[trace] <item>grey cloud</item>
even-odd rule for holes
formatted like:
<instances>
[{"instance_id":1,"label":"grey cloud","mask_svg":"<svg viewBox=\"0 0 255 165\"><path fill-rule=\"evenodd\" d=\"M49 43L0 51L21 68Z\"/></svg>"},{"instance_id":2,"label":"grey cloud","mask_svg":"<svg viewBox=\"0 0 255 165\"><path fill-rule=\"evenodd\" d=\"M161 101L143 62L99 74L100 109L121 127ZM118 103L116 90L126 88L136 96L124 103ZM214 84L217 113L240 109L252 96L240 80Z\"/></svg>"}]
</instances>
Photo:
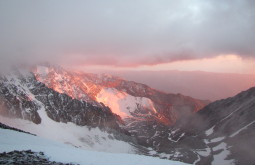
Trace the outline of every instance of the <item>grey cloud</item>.
<instances>
[{"instance_id":1,"label":"grey cloud","mask_svg":"<svg viewBox=\"0 0 255 165\"><path fill-rule=\"evenodd\" d=\"M51 0L37 1L27 0L21 1L17 0L3 1L0 1L0 53L1 61L29 61L33 62L41 60L47 60L57 62L64 62L68 61L86 64L119 65L129 66L142 64L149 65L186 59L200 58L232 53L237 54L243 57L253 57L255 54L255 35L254 31L255 27L255 5L253 0L186 0L174 1L160 0L116 1L112 0L106 1L88 1L76 0L74 1L62 0L49 1Z\"/></svg>"}]
</instances>

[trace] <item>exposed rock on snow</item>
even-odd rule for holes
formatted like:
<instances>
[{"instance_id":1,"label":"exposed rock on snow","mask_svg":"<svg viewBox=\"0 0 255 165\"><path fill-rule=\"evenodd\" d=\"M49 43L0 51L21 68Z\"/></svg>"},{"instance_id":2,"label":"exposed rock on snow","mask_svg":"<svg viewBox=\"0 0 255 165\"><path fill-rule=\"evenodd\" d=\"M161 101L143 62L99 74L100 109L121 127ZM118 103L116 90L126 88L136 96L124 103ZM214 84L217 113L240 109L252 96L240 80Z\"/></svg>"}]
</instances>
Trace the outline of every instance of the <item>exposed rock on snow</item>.
<instances>
[{"instance_id":1,"label":"exposed rock on snow","mask_svg":"<svg viewBox=\"0 0 255 165\"><path fill-rule=\"evenodd\" d=\"M46 157L43 152L32 152L31 150L21 151L17 151L15 150L7 153L6 152L0 153L0 164L11 165L13 164L20 165L18 164L22 165L26 164L27 165L36 165L34 164L41 165L62 165L75 165L71 163L61 163L53 161L49 161L49 158Z\"/></svg>"},{"instance_id":2,"label":"exposed rock on snow","mask_svg":"<svg viewBox=\"0 0 255 165\"><path fill-rule=\"evenodd\" d=\"M66 164L71 162L72 164L89 165L87 164L94 165L120 165L118 164L127 165L133 164L146 165L170 165L168 164L175 165L183 165L185 164L177 161L164 160L156 158L143 156L139 155L125 154L118 154L99 152L91 151L87 151L82 149L76 148L63 144L27 134L22 133L10 130L0 129L0 153L6 152L10 152L17 154L14 157L20 156L20 153L24 154L24 152L17 152L18 151L30 150L33 152L40 153L35 155L32 152L27 159L31 158L40 159L38 160L45 159L40 152L43 152L47 160L43 161L56 162L60 162ZM8 160L10 161L13 159L11 158ZM12 151L16 150L16 152L12 152Z\"/></svg>"}]
</instances>

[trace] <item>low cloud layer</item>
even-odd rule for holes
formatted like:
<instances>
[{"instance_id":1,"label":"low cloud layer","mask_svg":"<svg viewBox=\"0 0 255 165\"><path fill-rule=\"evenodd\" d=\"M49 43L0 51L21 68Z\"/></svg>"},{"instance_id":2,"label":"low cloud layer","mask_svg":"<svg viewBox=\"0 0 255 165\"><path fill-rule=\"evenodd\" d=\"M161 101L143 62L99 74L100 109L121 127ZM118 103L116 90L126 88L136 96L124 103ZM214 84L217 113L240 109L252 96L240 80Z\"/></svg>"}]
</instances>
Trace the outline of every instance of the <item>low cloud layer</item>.
<instances>
[{"instance_id":1,"label":"low cloud layer","mask_svg":"<svg viewBox=\"0 0 255 165\"><path fill-rule=\"evenodd\" d=\"M51 0L38 1L26 0L22 1L18 0L0 1L0 53L1 61L14 62L26 61L35 62L40 60L85 65L102 65L127 66L152 65L174 61L211 57L224 54L236 54L242 57L255 57L255 35L254 31L255 27L255 1L251 0L181 0L177 1L159 0L119 1L115 0L103 1L95 1L77 0L73 1L63 0L49 1Z\"/></svg>"}]
</instances>

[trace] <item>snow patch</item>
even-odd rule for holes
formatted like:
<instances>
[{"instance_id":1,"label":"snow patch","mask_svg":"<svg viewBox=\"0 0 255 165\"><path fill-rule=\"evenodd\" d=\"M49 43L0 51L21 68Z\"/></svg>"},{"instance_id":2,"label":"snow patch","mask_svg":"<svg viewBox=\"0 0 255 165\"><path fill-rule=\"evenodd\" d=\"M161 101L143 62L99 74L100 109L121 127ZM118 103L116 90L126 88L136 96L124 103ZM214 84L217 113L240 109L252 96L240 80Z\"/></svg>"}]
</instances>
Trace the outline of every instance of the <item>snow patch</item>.
<instances>
[{"instance_id":1,"label":"snow patch","mask_svg":"<svg viewBox=\"0 0 255 165\"><path fill-rule=\"evenodd\" d=\"M214 127L216 126L214 126L212 127L205 132L206 136L207 136L211 135L214 131Z\"/></svg>"},{"instance_id":2,"label":"snow patch","mask_svg":"<svg viewBox=\"0 0 255 165\"><path fill-rule=\"evenodd\" d=\"M217 137L219 138L215 138L209 141L212 143L221 141L225 139L225 137Z\"/></svg>"},{"instance_id":3,"label":"snow patch","mask_svg":"<svg viewBox=\"0 0 255 165\"><path fill-rule=\"evenodd\" d=\"M178 142L185 134L186 133L182 133L178 138L179 139L175 140L171 138L171 134L169 134L168 140L172 141L173 142Z\"/></svg>"},{"instance_id":4,"label":"snow patch","mask_svg":"<svg viewBox=\"0 0 255 165\"><path fill-rule=\"evenodd\" d=\"M183 156L181 153L182 152L176 151L175 150L174 154L167 153L161 152L163 153L159 153L150 147L146 149L150 150L149 151L148 154L152 156L157 156L163 159L164 159L179 158Z\"/></svg>"},{"instance_id":5,"label":"snow patch","mask_svg":"<svg viewBox=\"0 0 255 165\"><path fill-rule=\"evenodd\" d=\"M149 151L149 155L151 155L152 156L157 154L157 151L153 150L150 146L148 149Z\"/></svg>"},{"instance_id":6,"label":"snow patch","mask_svg":"<svg viewBox=\"0 0 255 165\"><path fill-rule=\"evenodd\" d=\"M218 164L225 165L229 165L234 164L234 160L226 160L227 156L231 153L230 152L227 147L227 144L223 142L221 143L215 147L212 148L213 151L217 151L222 150L219 154L213 156L213 160L214 159L212 163L212 165L220 165Z\"/></svg>"},{"instance_id":7,"label":"snow patch","mask_svg":"<svg viewBox=\"0 0 255 165\"><path fill-rule=\"evenodd\" d=\"M201 156L206 157L210 155L211 151L211 149L210 148L207 148L203 149L198 149L194 151Z\"/></svg>"},{"instance_id":8,"label":"snow patch","mask_svg":"<svg viewBox=\"0 0 255 165\"><path fill-rule=\"evenodd\" d=\"M96 98L98 102L101 102L110 107L113 112L117 114L123 118L129 117L133 116L130 114L136 110L137 110L138 106L140 106L143 108L151 110L151 113L157 113L156 108L155 110L153 102L149 99L144 97L135 97L130 95L125 92L121 92L116 89L112 88L104 88L97 94Z\"/></svg>"},{"instance_id":9,"label":"snow patch","mask_svg":"<svg viewBox=\"0 0 255 165\"><path fill-rule=\"evenodd\" d=\"M43 76L46 76L49 72L49 68L44 66L37 66L36 71L37 73Z\"/></svg>"}]
</instances>

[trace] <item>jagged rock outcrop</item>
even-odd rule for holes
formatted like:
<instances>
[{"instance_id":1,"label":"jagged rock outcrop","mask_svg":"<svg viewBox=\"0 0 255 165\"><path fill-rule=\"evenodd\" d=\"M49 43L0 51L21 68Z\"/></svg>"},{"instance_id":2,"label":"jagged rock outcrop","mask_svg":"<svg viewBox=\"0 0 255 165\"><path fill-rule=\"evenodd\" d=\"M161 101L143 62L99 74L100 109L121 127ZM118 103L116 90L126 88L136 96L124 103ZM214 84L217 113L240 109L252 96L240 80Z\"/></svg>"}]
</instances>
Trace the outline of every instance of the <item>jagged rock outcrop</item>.
<instances>
[{"instance_id":1,"label":"jagged rock outcrop","mask_svg":"<svg viewBox=\"0 0 255 165\"><path fill-rule=\"evenodd\" d=\"M18 165L25 165L23 164L30 165L38 164L43 165L76 165L72 163L62 163L54 161L50 161L48 157L45 156L43 152L34 152L30 150L18 151L15 150L11 152L6 152L0 153L0 164L11 165L13 164Z\"/></svg>"},{"instance_id":2,"label":"jagged rock outcrop","mask_svg":"<svg viewBox=\"0 0 255 165\"><path fill-rule=\"evenodd\" d=\"M153 148L162 153L168 153L170 157L172 154L178 152L182 153L175 159L189 163L198 164L241 164L250 165L254 164L255 160L254 156L255 152L255 144L254 140L255 132L255 88L252 88L233 97L217 101L210 104L198 112L190 116L181 119L174 125L170 128L166 128L158 132L157 138L154 143L159 145Z\"/></svg>"},{"instance_id":3,"label":"jagged rock outcrop","mask_svg":"<svg viewBox=\"0 0 255 165\"><path fill-rule=\"evenodd\" d=\"M22 72L18 70L14 70L11 74L0 77L0 94L1 112L2 114L30 120L39 125L41 121L40 115L39 117L38 112L39 110L44 109L52 120L60 122L72 122L78 125L87 125L87 126L113 129L117 130L121 132L125 132L118 126L122 121L117 115L113 114L109 108L103 105L99 106L95 105L92 103L80 100L74 99L67 95L59 93L49 88L42 83L37 81L33 73L26 72Z\"/></svg>"},{"instance_id":4,"label":"jagged rock outcrop","mask_svg":"<svg viewBox=\"0 0 255 165\"><path fill-rule=\"evenodd\" d=\"M26 132L22 130L12 127L6 125L1 123L0 121L0 128L5 129L13 130L16 131L25 133L33 135L34 134L32 134L28 132Z\"/></svg>"}]
</instances>

